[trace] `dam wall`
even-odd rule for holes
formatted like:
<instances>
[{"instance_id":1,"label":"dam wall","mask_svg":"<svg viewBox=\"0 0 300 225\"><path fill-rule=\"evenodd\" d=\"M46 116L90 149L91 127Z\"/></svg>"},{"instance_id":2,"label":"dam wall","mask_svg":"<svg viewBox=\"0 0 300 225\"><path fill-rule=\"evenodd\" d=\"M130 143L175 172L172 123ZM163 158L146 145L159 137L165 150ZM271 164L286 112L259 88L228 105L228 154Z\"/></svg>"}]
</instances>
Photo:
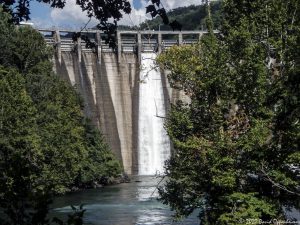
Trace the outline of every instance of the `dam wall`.
<instances>
[{"instance_id":1,"label":"dam wall","mask_svg":"<svg viewBox=\"0 0 300 225\"><path fill-rule=\"evenodd\" d=\"M82 97L84 105L84 114L91 119L92 124L99 128L116 156L123 164L125 172L129 174L138 174L149 175L161 170L165 159L169 158L170 150L170 144L163 127L164 118L171 103L185 96L181 93L172 89L167 81L166 71L162 71L156 67L154 62L156 55L175 44L188 44L198 41L203 32L179 33L175 34L177 38L164 40L162 36L169 33L152 32L148 33L121 32L117 34L117 50L110 49L101 38L101 33L94 31L88 33L96 44L96 49L87 49L84 42L80 40L73 44L71 37L71 31L41 30L48 44L54 46L56 53L54 59L54 71L60 76L74 86ZM196 39L190 39L185 43L183 37L184 33ZM125 34L127 38L121 38Z\"/></svg>"},{"instance_id":2,"label":"dam wall","mask_svg":"<svg viewBox=\"0 0 300 225\"><path fill-rule=\"evenodd\" d=\"M101 64L97 62L97 59L94 53L88 52L82 53L82 59L79 63L77 55L71 52L62 52L61 64L55 59L55 72L74 85L82 97L84 105L84 112L87 117L91 119L93 125L97 126L105 137L108 143L118 159L122 161L124 168L127 173L133 173L132 162L134 157L133 153L136 152L136 134L135 136L137 124L134 124L137 116L138 88L138 70L135 55L123 55L124 60L123 63L118 63L115 54L111 53L104 54L101 60Z\"/></svg>"}]
</instances>

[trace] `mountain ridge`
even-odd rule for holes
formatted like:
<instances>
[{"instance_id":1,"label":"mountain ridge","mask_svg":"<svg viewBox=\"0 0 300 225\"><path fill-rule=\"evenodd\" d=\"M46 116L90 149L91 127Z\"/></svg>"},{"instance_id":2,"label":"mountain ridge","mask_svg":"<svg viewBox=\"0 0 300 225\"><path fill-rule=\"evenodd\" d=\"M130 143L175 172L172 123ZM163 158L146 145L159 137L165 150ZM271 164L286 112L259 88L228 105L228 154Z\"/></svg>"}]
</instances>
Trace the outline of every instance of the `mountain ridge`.
<instances>
[{"instance_id":1,"label":"mountain ridge","mask_svg":"<svg viewBox=\"0 0 300 225\"><path fill-rule=\"evenodd\" d=\"M175 20L179 22L182 26L182 30L205 30L206 28L205 24L206 10L204 5L191 5L189 6L176 8L167 12L170 22ZM150 20L147 20L138 26L129 26L119 25L118 30L133 30L135 29L140 30L173 30L169 25L164 25L161 18L158 16ZM211 13L214 26L214 29L219 29L221 22L221 9L222 1L211 2Z\"/></svg>"}]
</instances>

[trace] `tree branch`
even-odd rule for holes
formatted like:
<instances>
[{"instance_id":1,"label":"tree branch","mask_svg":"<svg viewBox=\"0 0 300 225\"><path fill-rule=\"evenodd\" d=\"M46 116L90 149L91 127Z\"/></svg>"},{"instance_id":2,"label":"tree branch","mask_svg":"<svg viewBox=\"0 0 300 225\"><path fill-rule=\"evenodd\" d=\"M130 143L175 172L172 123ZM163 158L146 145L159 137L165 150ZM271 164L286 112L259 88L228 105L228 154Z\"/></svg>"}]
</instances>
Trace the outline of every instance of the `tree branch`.
<instances>
[{"instance_id":1,"label":"tree branch","mask_svg":"<svg viewBox=\"0 0 300 225\"><path fill-rule=\"evenodd\" d=\"M288 189L284 186L278 183L271 179L271 178L264 169L264 165L262 164L261 172L266 176L266 180L267 180L272 183L272 184L280 189L285 191L291 194L295 195L300 196L300 194L295 192Z\"/></svg>"}]
</instances>

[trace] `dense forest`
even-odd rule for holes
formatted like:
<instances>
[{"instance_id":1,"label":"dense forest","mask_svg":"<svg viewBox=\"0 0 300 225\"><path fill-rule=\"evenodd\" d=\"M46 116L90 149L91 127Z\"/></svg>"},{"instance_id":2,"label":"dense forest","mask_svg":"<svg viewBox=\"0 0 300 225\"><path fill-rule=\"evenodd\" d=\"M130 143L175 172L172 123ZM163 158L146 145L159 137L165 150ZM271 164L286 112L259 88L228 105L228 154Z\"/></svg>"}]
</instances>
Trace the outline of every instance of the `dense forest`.
<instances>
[{"instance_id":1,"label":"dense forest","mask_svg":"<svg viewBox=\"0 0 300 225\"><path fill-rule=\"evenodd\" d=\"M83 116L82 109L82 101L74 88L53 73L51 60L53 56L53 49L47 46L41 34L30 27L18 27L10 23L10 16L0 10L0 94L0 173L0 210L6 214L6 223L2 219L0 224L40 224L44 221L52 196L70 191L73 188L82 188L94 186L98 184L107 184L122 173L121 164L116 160L102 136Z\"/></svg>"},{"instance_id":2,"label":"dense forest","mask_svg":"<svg viewBox=\"0 0 300 225\"><path fill-rule=\"evenodd\" d=\"M167 11L167 15L170 21L175 20L179 22L182 26L182 30L196 30L207 29L206 24L206 12L205 5L200 5L196 6L192 4L191 6L183 7L176 8L170 11ZM144 30L173 30L168 24L164 24L161 17L156 17L151 20L147 20L139 25L139 29ZM211 11L214 29L218 29L221 24L221 1L215 1L211 3Z\"/></svg>"}]
</instances>

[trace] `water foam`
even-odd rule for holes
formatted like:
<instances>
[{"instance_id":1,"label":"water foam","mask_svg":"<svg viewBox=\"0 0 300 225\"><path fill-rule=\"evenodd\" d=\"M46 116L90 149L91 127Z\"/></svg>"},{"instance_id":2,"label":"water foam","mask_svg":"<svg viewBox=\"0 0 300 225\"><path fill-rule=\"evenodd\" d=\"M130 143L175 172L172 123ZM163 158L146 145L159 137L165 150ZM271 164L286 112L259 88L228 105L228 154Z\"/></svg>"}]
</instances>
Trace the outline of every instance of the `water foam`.
<instances>
[{"instance_id":1,"label":"water foam","mask_svg":"<svg viewBox=\"0 0 300 225\"><path fill-rule=\"evenodd\" d=\"M160 71L154 69L154 62L156 55L155 53L142 53L140 77L139 97L138 142L139 175L153 175L159 173L163 173L164 162L170 157L170 140L164 128L164 120L166 113L165 101Z\"/></svg>"}]
</instances>

